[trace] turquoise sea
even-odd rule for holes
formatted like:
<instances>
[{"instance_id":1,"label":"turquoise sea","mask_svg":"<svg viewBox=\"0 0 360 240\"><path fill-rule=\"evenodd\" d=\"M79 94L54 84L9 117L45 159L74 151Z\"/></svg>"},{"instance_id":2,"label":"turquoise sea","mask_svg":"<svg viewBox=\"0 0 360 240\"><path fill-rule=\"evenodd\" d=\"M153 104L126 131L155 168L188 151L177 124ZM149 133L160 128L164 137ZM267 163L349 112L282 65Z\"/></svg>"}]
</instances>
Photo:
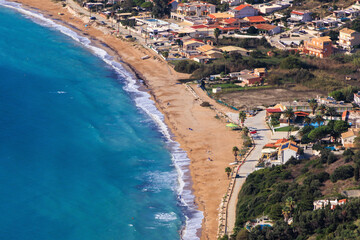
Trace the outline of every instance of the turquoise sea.
<instances>
[{"instance_id":1,"label":"turquoise sea","mask_svg":"<svg viewBox=\"0 0 360 240\"><path fill-rule=\"evenodd\" d=\"M0 0L0 195L0 240L84 240L181 239L198 239L196 235L200 228L203 213L196 210L190 184L188 169L189 160L177 143L171 140L171 134L163 122L163 117L154 106L147 93L139 91L137 80L118 63L114 62L104 50L92 46L89 40L39 14L23 10L19 5Z\"/></svg>"}]
</instances>

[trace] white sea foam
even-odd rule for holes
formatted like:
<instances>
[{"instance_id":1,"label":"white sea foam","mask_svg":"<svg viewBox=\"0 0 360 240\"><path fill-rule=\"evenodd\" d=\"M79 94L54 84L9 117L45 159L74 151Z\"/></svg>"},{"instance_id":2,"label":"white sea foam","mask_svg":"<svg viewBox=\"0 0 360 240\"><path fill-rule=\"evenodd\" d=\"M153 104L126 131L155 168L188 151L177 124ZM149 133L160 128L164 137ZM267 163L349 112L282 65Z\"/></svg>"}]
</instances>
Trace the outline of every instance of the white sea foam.
<instances>
[{"instance_id":1,"label":"white sea foam","mask_svg":"<svg viewBox=\"0 0 360 240\"><path fill-rule=\"evenodd\" d=\"M155 215L155 219L165 222L170 222L176 220L177 218L176 214L173 212L169 212L171 213L158 213Z\"/></svg>"},{"instance_id":2,"label":"white sea foam","mask_svg":"<svg viewBox=\"0 0 360 240\"><path fill-rule=\"evenodd\" d=\"M179 198L179 201L184 211L186 219L185 226L183 230L181 238L185 240L191 240L200 239L197 235L198 231L200 231L203 217L203 213L197 210L197 208L194 202L195 198L191 190L191 181L189 171L189 167L190 161L185 151L181 150L179 143L172 140L170 131L164 122L164 116L156 107L154 102L150 99L150 95L147 93L139 90L139 86L134 75L126 70L123 65L113 60L113 58L103 49L93 46L88 38L78 35L75 31L56 23L52 20L45 17L39 13L30 11L22 8L21 4L0 0L0 5L13 9L21 13L30 18L35 22L39 24L59 31L80 43L109 65L122 77L127 81L127 85L123 88L128 92L133 93L136 106L144 111L157 125L160 131L166 139L172 154L172 160L178 173L179 188L177 190Z\"/></svg>"}]
</instances>

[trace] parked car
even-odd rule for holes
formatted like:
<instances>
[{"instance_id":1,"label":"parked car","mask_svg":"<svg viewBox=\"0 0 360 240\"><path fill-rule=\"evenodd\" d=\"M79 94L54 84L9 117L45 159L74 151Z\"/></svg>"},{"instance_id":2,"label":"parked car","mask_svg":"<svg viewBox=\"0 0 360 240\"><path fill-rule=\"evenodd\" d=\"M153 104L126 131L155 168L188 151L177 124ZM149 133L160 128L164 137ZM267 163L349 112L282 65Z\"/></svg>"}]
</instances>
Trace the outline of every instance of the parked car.
<instances>
[{"instance_id":1,"label":"parked car","mask_svg":"<svg viewBox=\"0 0 360 240\"><path fill-rule=\"evenodd\" d=\"M132 35L126 35L125 38L132 38Z\"/></svg>"},{"instance_id":2,"label":"parked car","mask_svg":"<svg viewBox=\"0 0 360 240\"><path fill-rule=\"evenodd\" d=\"M94 17L90 17L90 20L96 20L96 17L92 16Z\"/></svg>"}]
</instances>

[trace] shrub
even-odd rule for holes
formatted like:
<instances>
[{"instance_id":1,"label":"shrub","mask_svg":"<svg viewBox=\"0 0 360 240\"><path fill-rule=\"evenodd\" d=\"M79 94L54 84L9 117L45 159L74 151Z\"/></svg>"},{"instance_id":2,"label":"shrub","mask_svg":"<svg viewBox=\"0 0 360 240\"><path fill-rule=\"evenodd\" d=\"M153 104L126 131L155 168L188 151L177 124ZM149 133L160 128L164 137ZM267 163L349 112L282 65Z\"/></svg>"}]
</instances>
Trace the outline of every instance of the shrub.
<instances>
[{"instance_id":1,"label":"shrub","mask_svg":"<svg viewBox=\"0 0 360 240\"><path fill-rule=\"evenodd\" d=\"M188 60L183 60L181 61L177 61L175 64L175 71L183 73L193 73L194 71L200 67L200 64L194 61Z\"/></svg>"},{"instance_id":2,"label":"shrub","mask_svg":"<svg viewBox=\"0 0 360 240\"><path fill-rule=\"evenodd\" d=\"M350 178L354 176L354 168L350 165L345 165L347 166L343 166L339 167L336 169L335 170L330 177L330 178L332 182L336 182L338 180L344 180Z\"/></svg>"},{"instance_id":3,"label":"shrub","mask_svg":"<svg viewBox=\"0 0 360 240\"><path fill-rule=\"evenodd\" d=\"M354 153L351 149L347 149L343 152L343 156L351 156L356 155Z\"/></svg>"},{"instance_id":4,"label":"shrub","mask_svg":"<svg viewBox=\"0 0 360 240\"><path fill-rule=\"evenodd\" d=\"M209 107L212 105L208 102L205 101L201 103L200 106L203 107Z\"/></svg>"},{"instance_id":5,"label":"shrub","mask_svg":"<svg viewBox=\"0 0 360 240\"><path fill-rule=\"evenodd\" d=\"M282 60L280 64L280 68L285 69L293 69L298 68L296 69L305 68L305 63L304 63L298 58L293 56L290 56Z\"/></svg>"},{"instance_id":6,"label":"shrub","mask_svg":"<svg viewBox=\"0 0 360 240\"><path fill-rule=\"evenodd\" d=\"M339 159L334 155L335 154L331 152L331 154L330 152L327 159L327 163L330 164L335 162Z\"/></svg>"}]
</instances>

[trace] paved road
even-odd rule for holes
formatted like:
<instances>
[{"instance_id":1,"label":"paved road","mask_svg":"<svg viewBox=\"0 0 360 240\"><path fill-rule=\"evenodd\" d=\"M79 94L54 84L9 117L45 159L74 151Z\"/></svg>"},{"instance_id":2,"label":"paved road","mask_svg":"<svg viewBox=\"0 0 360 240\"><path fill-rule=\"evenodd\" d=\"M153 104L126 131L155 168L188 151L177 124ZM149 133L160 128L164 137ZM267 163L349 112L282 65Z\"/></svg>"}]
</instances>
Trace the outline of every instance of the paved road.
<instances>
[{"instance_id":1,"label":"paved road","mask_svg":"<svg viewBox=\"0 0 360 240\"><path fill-rule=\"evenodd\" d=\"M255 130L258 132L255 136L253 136L255 143L255 147L254 149L239 170L238 174L239 176L236 180L233 193L229 201L228 213L228 217L226 233L231 234L235 225L236 215L236 207L238 196L242 186L246 179L247 175L254 171L256 165L260 157L263 146L269 142L271 138L271 131L267 127L265 120L265 116L266 112L262 111L254 117L246 119L245 124L250 130L250 131ZM232 119L236 118L235 114L230 114Z\"/></svg>"}]
</instances>

